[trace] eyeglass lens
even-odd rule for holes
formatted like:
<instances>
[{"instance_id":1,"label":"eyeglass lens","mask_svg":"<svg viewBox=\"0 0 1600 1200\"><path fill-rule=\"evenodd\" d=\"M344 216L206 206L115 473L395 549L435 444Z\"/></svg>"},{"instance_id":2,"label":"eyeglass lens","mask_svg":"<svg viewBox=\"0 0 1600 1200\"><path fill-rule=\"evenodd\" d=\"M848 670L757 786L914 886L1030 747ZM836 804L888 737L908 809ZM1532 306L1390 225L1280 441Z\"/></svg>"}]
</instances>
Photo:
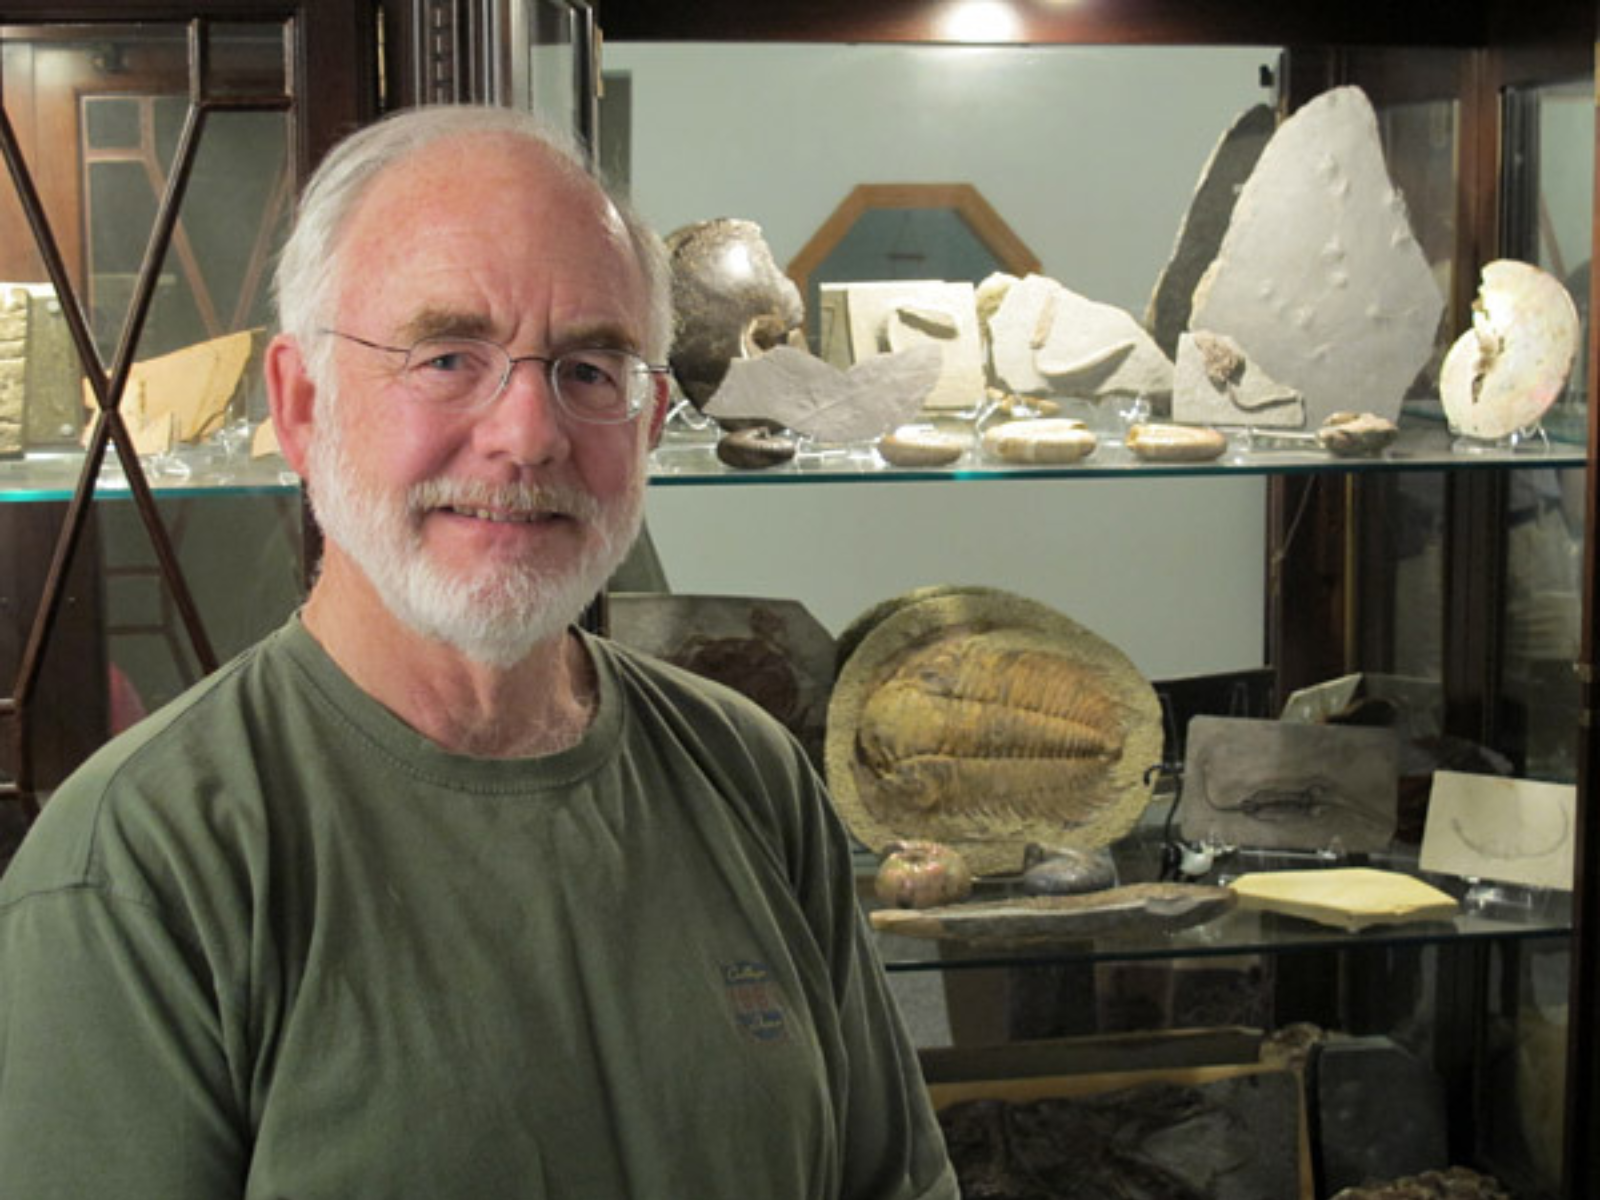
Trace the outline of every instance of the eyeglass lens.
<instances>
[{"instance_id":1,"label":"eyeglass lens","mask_svg":"<svg viewBox=\"0 0 1600 1200\"><path fill-rule=\"evenodd\" d=\"M469 339L427 339L412 346L403 369L407 386L420 401L442 407L471 407L491 401L508 384L514 365L529 361L543 366L559 403L576 418L598 421L622 421L638 414L649 391L648 374L641 359L625 351L599 349L568 352L550 360L536 355L514 358L496 343Z\"/></svg>"}]
</instances>

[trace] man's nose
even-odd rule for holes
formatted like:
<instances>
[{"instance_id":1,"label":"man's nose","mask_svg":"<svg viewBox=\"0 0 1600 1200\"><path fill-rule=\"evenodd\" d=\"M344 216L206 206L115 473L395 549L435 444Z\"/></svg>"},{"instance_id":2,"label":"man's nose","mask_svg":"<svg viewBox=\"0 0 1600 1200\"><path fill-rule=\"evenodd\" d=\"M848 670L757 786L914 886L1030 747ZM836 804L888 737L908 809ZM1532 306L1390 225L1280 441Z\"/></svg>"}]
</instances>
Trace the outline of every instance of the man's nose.
<instances>
[{"instance_id":1,"label":"man's nose","mask_svg":"<svg viewBox=\"0 0 1600 1200\"><path fill-rule=\"evenodd\" d=\"M541 357L523 356L511 360L504 384L480 421L481 440L492 453L508 455L520 462L539 463L563 456L570 447L567 422L554 388L549 361Z\"/></svg>"}]
</instances>

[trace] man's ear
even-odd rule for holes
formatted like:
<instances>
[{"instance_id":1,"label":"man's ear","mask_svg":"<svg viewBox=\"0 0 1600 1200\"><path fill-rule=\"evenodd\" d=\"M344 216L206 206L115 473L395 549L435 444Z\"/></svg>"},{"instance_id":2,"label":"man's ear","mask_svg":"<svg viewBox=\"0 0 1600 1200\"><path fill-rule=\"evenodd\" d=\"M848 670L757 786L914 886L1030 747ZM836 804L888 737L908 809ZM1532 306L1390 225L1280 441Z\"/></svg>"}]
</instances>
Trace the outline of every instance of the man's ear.
<instances>
[{"instance_id":1,"label":"man's ear","mask_svg":"<svg viewBox=\"0 0 1600 1200\"><path fill-rule=\"evenodd\" d=\"M653 450L659 443L670 405L670 379L664 372L652 375L654 386L653 406L649 422L649 446Z\"/></svg>"},{"instance_id":2,"label":"man's ear","mask_svg":"<svg viewBox=\"0 0 1600 1200\"><path fill-rule=\"evenodd\" d=\"M306 477L306 462L317 416L317 389L309 374L299 343L288 334L279 334L272 339L265 352L264 369L271 414L280 449L293 470L302 477Z\"/></svg>"}]
</instances>

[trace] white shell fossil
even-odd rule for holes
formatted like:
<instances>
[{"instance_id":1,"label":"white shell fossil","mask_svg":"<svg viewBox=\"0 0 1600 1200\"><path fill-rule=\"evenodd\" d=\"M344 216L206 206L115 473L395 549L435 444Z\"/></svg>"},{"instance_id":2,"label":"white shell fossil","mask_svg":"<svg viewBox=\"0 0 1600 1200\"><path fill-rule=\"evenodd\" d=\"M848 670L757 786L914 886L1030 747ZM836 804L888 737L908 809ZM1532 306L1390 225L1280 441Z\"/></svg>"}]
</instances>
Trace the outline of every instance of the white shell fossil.
<instances>
[{"instance_id":1,"label":"white shell fossil","mask_svg":"<svg viewBox=\"0 0 1600 1200\"><path fill-rule=\"evenodd\" d=\"M1044 418L1008 421L988 428L982 436L982 446L987 455L1009 462L1044 464L1062 464L1075 462L1090 455L1098 445L1096 435L1088 429L1083 421L1073 418Z\"/></svg>"},{"instance_id":2,"label":"white shell fossil","mask_svg":"<svg viewBox=\"0 0 1600 1200\"><path fill-rule=\"evenodd\" d=\"M1220 456L1228 447L1227 436L1217 429L1162 423L1142 423L1131 426L1124 438L1124 445L1142 460L1158 462L1183 462L1206 461Z\"/></svg>"},{"instance_id":3,"label":"white shell fossil","mask_svg":"<svg viewBox=\"0 0 1600 1200\"><path fill-rule=\"evenodd\" d=\"M1563 391L1580 345L1580 324L1575 304L1562 283L1540 268L1514 260L1496 260L1483 267L1479 293L1473 305L1473 326L1452 345L1441 370L1441 398L1453 430L1473 438L1495 440L1535 425Z\"/></svg>"}]
</instances>

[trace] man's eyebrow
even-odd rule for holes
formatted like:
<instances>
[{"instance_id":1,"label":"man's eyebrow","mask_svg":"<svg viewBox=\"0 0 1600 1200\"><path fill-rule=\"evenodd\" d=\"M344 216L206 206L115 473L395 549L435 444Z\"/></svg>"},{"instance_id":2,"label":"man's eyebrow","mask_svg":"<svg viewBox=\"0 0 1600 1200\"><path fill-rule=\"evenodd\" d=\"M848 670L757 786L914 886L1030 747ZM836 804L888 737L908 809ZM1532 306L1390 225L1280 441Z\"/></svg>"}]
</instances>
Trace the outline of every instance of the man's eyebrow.
<instances>
[{"instance_id":1,"label":"man's eyebrow","mask_svg":"<svg viewBox=\"0 0 1600 1200\"><path fill-rule=\"evenodd\" d=\"M611 321L596 321L576 324L562 329L558 342L552 349L617 349L636 352L639 346L638 339L626 327Z\"/></svg>"},{"instance_id":2,"label":"man's eyebrow","mask_svg":"<svg viewBox=\"0 0 1600 1200\"><path fill-rule=\"evenodd\" d=\"M420 311L401 326L399 334L409 345L426 338L451 337L491 338L494 332L491 321L484 315L444 309L428 308Z\"/></svg>"}]
</instances>

